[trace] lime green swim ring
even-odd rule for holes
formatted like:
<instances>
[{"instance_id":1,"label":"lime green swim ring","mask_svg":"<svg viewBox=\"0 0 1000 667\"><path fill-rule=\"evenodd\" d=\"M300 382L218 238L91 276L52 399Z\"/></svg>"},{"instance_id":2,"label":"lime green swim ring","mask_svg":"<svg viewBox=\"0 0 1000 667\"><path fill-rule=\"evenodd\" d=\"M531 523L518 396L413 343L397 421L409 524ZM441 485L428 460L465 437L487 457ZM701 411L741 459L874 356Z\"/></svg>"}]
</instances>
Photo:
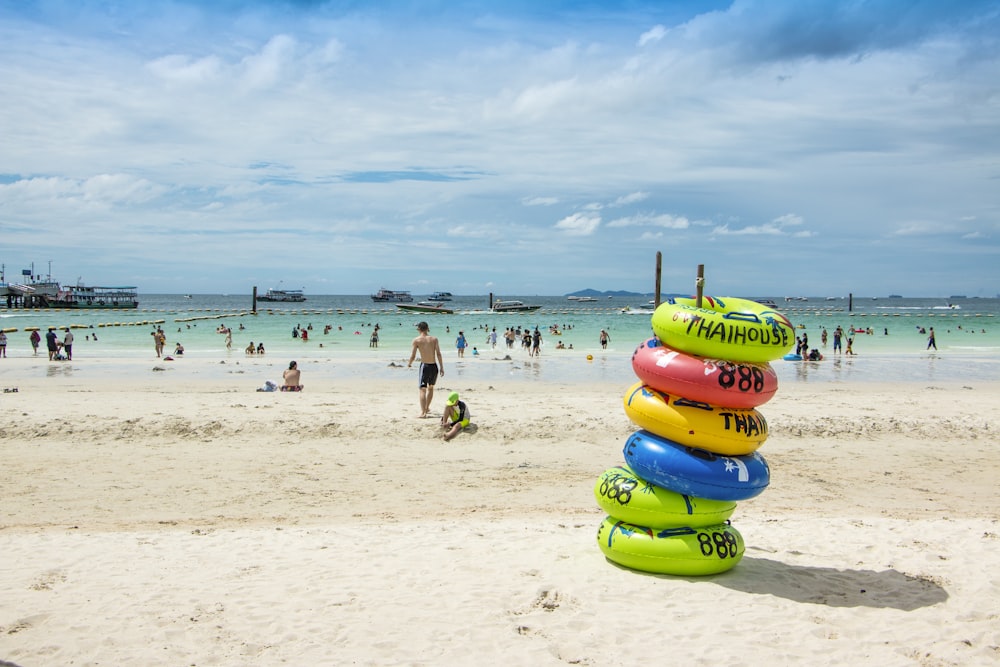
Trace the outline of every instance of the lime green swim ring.
<instances>
[{"instance_id":1,"label":"lime green swim ring","mask_svg":"<svg viewBox=\"0 0 1000 667\"><path fill-rule=\"evenodd\" d=\"M639 477L625 465L606 470L598 479L594 487L594 495L599 506L610 515L619 520L655 528L678 527L702 527L720 524L731 516L737 505L735 501L706 499L681 494L653 484Z\"/></svg>"},{"instance_id":2,"label":"lime green swim ring","mask_svg":"<svg viewBox=\"0 0 1000 667\"><path fill-rule=\"evenodd\" d=\"M745 551L744 541L739 532L728 523L699 528L687 527L656 529L607 517L600 526L597 535L598 546L609 560L628 568L653 573L689 576L717 574L730 570L742 559Z\"/></svg>"},{"instance_id":3,"label":"lime green swim ring","mask_svg":"<svg viewBox=\"0 0 1000 667\"><path fill-rule=\"evenodd\" d=\"M657 307L651 318L652 329L658 338L671 348L699 356L733 361L761 363L779 359L795 345L795 329L786 316L769 306L745 299L730 297L716 297L704 296L701 308L697 307L695 299L672 297Z\"/></svg>"}]
</instances>

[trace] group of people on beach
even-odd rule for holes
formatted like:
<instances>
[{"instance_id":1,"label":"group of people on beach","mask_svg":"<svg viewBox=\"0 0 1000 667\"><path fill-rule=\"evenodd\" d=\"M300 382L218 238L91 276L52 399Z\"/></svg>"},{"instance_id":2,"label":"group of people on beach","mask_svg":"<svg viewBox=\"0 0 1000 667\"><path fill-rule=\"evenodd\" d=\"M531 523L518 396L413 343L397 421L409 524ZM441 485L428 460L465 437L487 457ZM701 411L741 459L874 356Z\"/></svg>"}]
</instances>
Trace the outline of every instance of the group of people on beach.
<instances>
[{"instance_id":1,"label":"group of people on beach","mask_svg":"<svg viewBox=\"0 0 1000 667\"><path fill-rule=\"evenodd\" d=\"M72 361L74 335L70 329L66 328L64 338L60 341L54 327L50 327L46 334L46 343L49 361ZM32 338L33 346L37 352L37 345ZM38 332L33 330L32 334L38 337Z\"/></svg>"},{"instance_id":2,"label":"group of people on beach","mask_svg":"<svg viewBox=\"0 0 1000 667\"><path fill-rule=\"evenodd\" d=\"M61 341L55 327L49 327L45 337L49 361L72 361L73 357L74 334L70 328L64 327L65 333ZM42 337L36 327L29 331L29 342L33 351L33 355L37 356ZM8 337L6 331L0 331L0 358L7 358ZM95 333L94 340L98 338Z\"/></svg>"}]
</instances>

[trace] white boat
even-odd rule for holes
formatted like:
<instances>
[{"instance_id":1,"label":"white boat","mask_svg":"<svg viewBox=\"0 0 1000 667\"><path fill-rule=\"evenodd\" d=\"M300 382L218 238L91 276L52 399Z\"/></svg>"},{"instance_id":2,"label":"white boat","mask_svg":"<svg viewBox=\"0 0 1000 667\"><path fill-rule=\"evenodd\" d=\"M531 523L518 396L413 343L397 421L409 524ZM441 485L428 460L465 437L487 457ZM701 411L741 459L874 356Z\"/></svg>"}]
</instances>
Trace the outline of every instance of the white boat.
<instances>
[{"instance_id":1,"label":"white boat","mask_svg":"<svg viewBox=\"0 0 1000 667\"><path fill-rule=\"evenodd\" d=\"M568 296L567 299L568 300L580 302L595 302L599 300L596 297L588 296Z\"/></svg>"},{"instance_id":2,"label":"white boat","mask_svg":"<svg viewBox=\"0 0 1000 667\"><path fill-rule=\"evenodd\" d=\"M371 296L372 300L376 302L385 302L406 303L414 301L409 291L405 291L389 290L381 287L379 291Z\"/></svg>"},{"instance_id":3,"label":"white boat","mask_svg":"<svg viewBox=\"0 0 1000 667\"><path fill-rule=\"evenodd\" d=\"M501 300L495 300L492 306L492 312L530 312L540 309L541 305L534 305L526 304L520 301L514 300L509 300L505 301Z\"/></svg>"},{"instance_id":4,"label":"white boat","mask_svg":"<svg viewBox=\"0 0 1000 667\"><path fill-rule=\"evenodd\" d=\"M450 292L442 291L432 293L426 300L434 302L451 301L453 296Z\"/></svg>"},{"instance_id":5,"label":"white boat","mask_svg":"<svg viewBox=\"0 0 1000 667\"><path fill-rule=\"evenodd\" d=\"M303 302L307 300L302 290L269 289L266 293L257 297L258 301L273 302Z\"/></svg>"},{"instance_id":6,"label":"white boat","mask_svg":"<svg viewBox=\"0 0 1000 667\"><path fill-rule=\"evenodd\" d=\"M413 312L432 313L453 314L454 310L438 302L423 301L415 304L396 303L396 307L402 310Z\"/></svg>"},{"instance_id":7,"label":"white boat","mask_svg":"<svg viewBox=\"0 0 1000 667\"><path fill-rule=\"evenodd\" d=\"M32 268L21 271L25 283L7 282L0 265L0 298L5 297L7 308L17 307L34 308L38 307L84 309L133 309L138 307L137 288L133 286L121 287L91 286L85 285L80 278L76 285L63 287L49 276L44 279L34 274L34 264Z\"/></svg>"}]
</instances>

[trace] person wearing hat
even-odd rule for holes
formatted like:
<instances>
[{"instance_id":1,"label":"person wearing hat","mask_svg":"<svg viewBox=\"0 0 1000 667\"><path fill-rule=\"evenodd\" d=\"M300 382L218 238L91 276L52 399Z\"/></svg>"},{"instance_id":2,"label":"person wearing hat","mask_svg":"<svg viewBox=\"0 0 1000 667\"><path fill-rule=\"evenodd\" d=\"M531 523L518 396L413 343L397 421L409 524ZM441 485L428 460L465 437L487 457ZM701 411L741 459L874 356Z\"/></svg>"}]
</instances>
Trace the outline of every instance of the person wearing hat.
<instances>
[{"instance_id":1,"label":"person wearing hat","mask_svg":"<svg viewBox=\"0 0 1000 667\"><path fill-rule=\"evenodd\" d=\"M443 415L441 419L441 425L448 430L444 433L443 438L447 441L453 438L463 429L469 425L471 414L465 402L461 401L457 392L452 392L448 397Z\"/></svg>"}]
</instances>

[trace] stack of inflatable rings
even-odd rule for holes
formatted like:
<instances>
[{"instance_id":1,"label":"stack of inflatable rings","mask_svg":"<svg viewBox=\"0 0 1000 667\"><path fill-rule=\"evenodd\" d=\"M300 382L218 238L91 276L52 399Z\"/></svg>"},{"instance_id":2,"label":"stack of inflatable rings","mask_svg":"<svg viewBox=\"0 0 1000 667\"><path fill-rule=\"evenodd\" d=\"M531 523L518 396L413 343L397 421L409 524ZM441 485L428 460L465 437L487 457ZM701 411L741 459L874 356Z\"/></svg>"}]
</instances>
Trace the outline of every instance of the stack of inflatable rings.
<instances>
[{"instance_id":1,"label":"stack of inflatable rings","mask_svg":"<svg viewBox=\"0 0 1000 667\"><path fill-rule=\"evenodd\" d=\"M745 548L743 538L729 521L738 501L758 496L769 484L769 468L757 450L768 437L766 420L755 408L771 399L777 389L777 376L768 362L782 357L795 342L794 328L784 315L756 302L738 298L703 297L703 307L696 307L694 299L674 298L660 305L651 317L655 337L639 345L632 357L633 369L640 381L626 391L623 401L626 414L640 428L625 441L624 454L626 465L606 470L598 479L593 490L598 503L609 515L598 528L598 545L609 560L631 569L675 575L707 575L728 571L742 559Z\"/></svg>"}]
</instances>

